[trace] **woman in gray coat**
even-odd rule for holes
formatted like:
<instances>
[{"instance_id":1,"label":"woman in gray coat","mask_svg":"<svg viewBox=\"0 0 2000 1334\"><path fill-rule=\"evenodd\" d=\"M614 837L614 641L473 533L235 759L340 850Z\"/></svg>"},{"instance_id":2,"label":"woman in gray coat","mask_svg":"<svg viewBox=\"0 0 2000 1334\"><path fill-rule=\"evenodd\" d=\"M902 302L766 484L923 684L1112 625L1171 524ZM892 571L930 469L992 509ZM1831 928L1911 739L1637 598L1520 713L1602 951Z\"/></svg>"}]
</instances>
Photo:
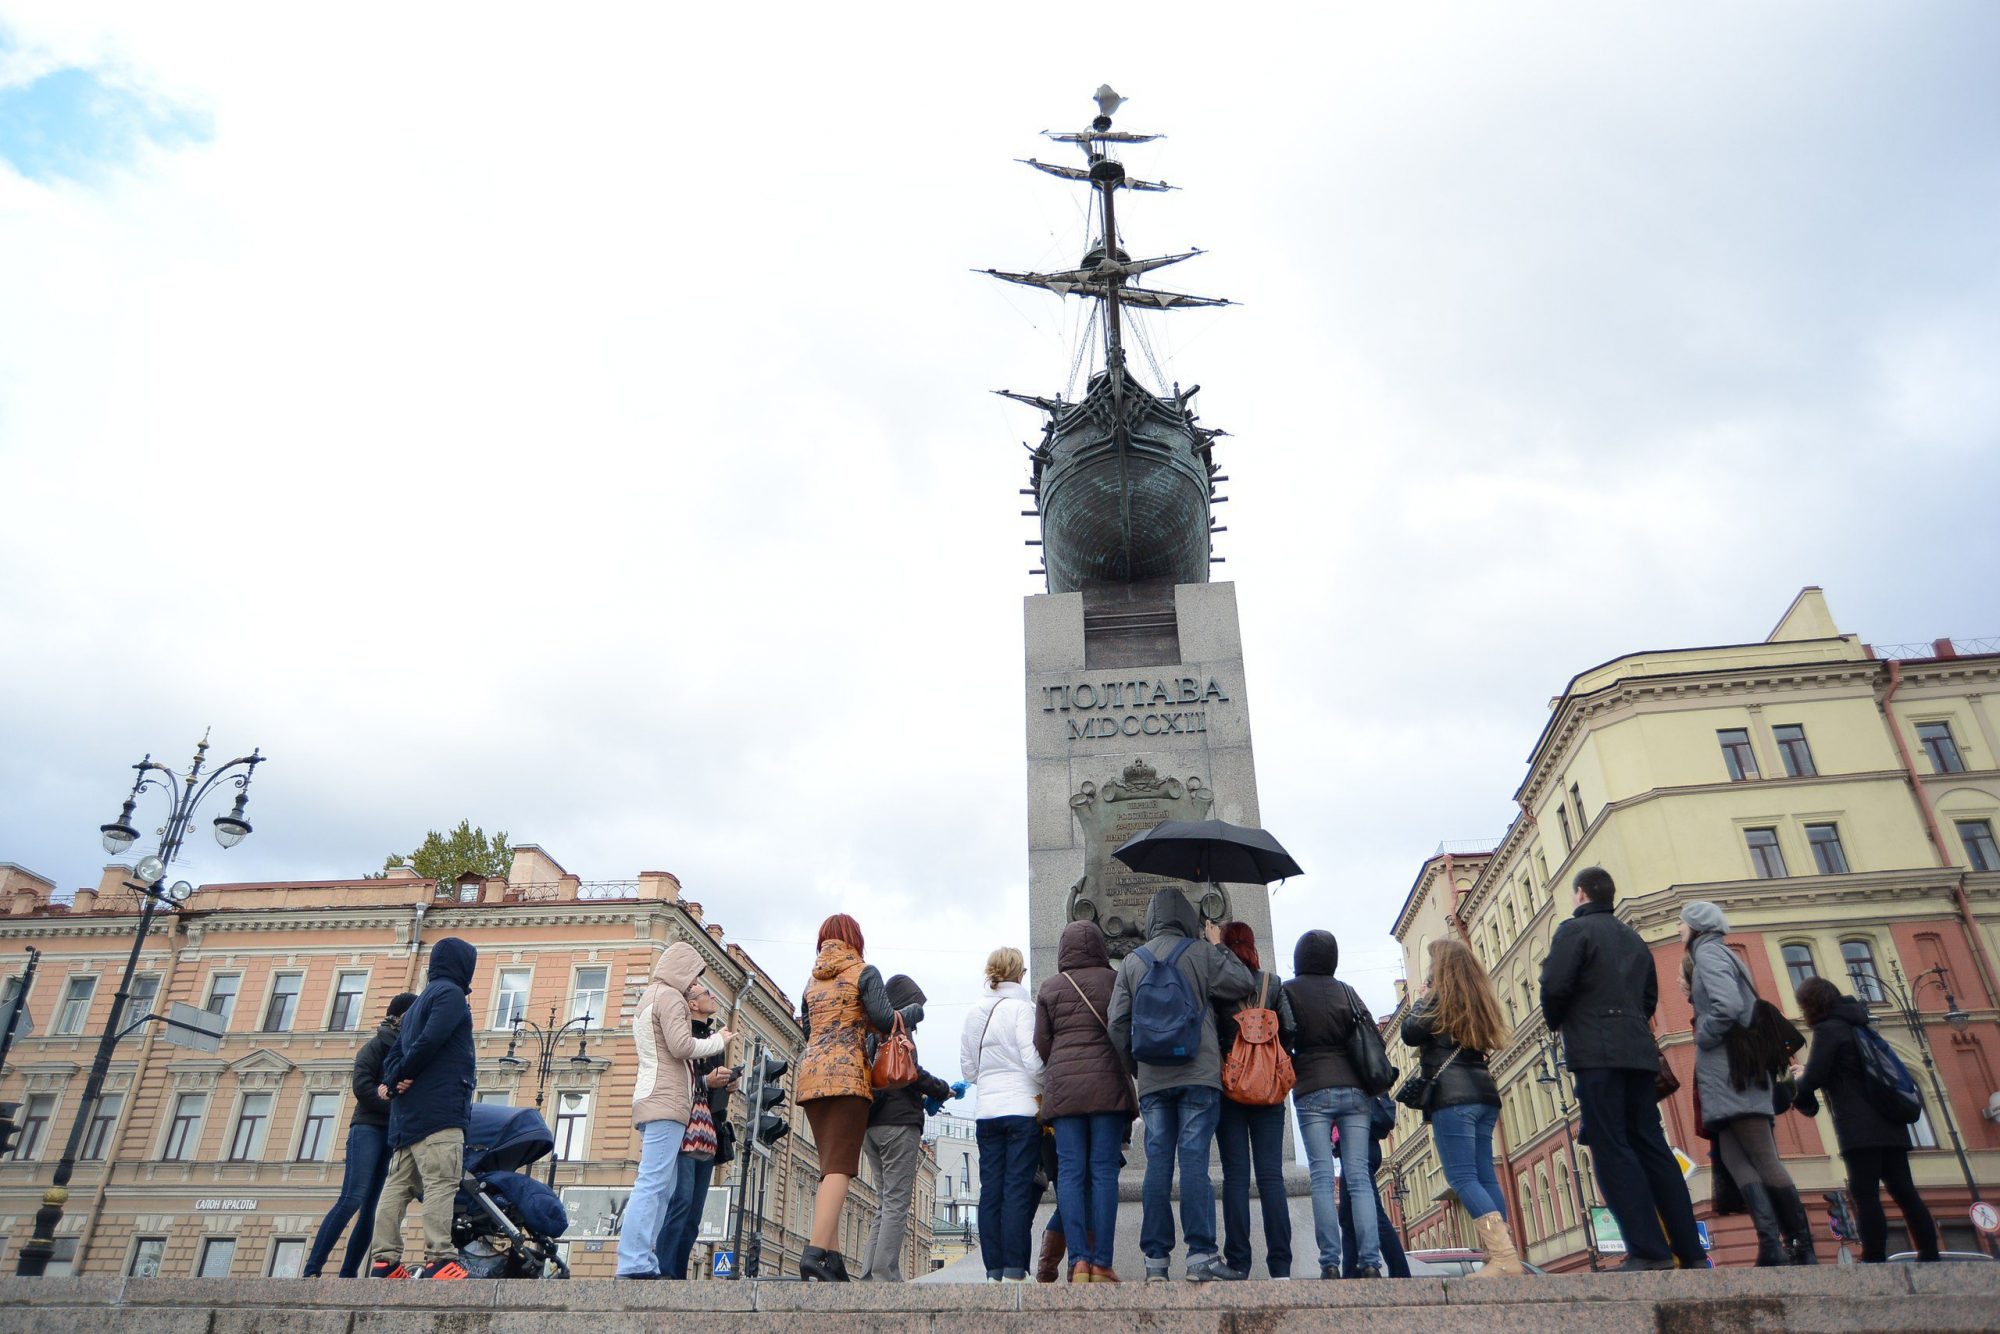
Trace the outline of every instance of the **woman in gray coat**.
<instances>
[{"instance_id":1,"label":"woman in gray coat","mask_svg":"<svg viewBox=\"0 0 2000 1334\"><path fill-rule=\"evenodd\" d=\"M1724 943L1728 925L1719 906L1695 900L1682 907L1681 936L1693 964L1689 996L1694 1010L1695 1084L1703 1127L1713 1140L1724 1168L1739 1188L1758 1237L1758 1266L1814 1263L1810 1227L1796 1187L1780 1159L1773 1136L1775 1093L1770 1070L1757 1068L1759 1059L1748 1040L1758 998L1747 968Z\"/></svg>"}]
</instances>

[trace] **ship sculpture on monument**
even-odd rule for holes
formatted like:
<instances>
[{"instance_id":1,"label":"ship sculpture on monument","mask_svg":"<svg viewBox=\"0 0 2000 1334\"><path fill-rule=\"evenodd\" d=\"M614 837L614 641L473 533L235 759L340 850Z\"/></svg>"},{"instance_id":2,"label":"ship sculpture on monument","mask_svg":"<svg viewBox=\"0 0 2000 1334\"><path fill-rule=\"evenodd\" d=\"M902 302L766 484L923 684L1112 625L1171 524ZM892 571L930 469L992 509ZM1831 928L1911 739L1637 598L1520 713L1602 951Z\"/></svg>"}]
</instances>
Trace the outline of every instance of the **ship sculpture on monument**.
<instances>
[{"instance_id":1,"label":"ship sculpture on monument","mask_svg":"<svg viewBox=\"0 0 2000 1334\"><path fill-rule=\"evenodd\" d=\"M1201 254L1199 250L1135 260L1118 244L1116 199L1120 191L1161 191L1175 187L1130 177L1114 152L1122 145L1147 143L1163 136L1113 130L1112 115L1123 99L1105 84L1095 95L1101 112L1084 132L1046 132L1049 138L1081 149L1085 167L1024 160L1025 165L1088 187L1096 197L1095 230L1077 268L1047 273L984 270L994 277L1091 302L1078 360L1100 333L1104 358L1080 400L998 391L1048 414L1040 444L1032 449L1031 486L1042 528L1041 543L1050 593L1072 592L1096 585L1167 579L1176 584L1207 582L1210 568L1210 509L1220 472L1211 455L1218 431L1201 428L1190 406L1200 386L1159 396L1141 385L1126 366L1126 313L1230 305L1224 300L1134 285L1132 279Z\"/></svg>"},{"instance_id":2,"label":"ship sculpture on monument","mask_svg":"<svg viewBox=\"0 0 2000 1334\"><path fill-rule=\"evenodd\" d=\"M1054 973L1057 935L1070 920L1095 920L1105 931L1112 956L1122 957L1147 939L1147 907L1156 890L1174 884L1211 920L1246 920L1269 948L1269 896L1263 885L1194 885L1127 868L1111 852L1164 820L1217 819L1254 827L1259 821L1233 584L1211 581L1214 506L1224 501L1214 445L1223 432L1202 426L1191 406L1197 392L1164 374L1147 321L1234 303L1151 286L1152 273L1203 254L1198 248L1134 260L1119 232L1121 194L1170 190L1165 183L1128 174L1119 153L1164 137L1115 129L1112 117L1125 99L1106 85L1096 93L1097 114L1082 131L1045 131L1047 138L1081 153L1081 165L1025 159L1025 164L1090 192L1076 267L1052 272L982 271L994 277L1080 301L1068 384L1054 396L998 391L1043 413L1041 439L1028 446L1033 509L1047 590L1025 600L1032 966L1038 977Z\"/></svg>"}]
</instances>

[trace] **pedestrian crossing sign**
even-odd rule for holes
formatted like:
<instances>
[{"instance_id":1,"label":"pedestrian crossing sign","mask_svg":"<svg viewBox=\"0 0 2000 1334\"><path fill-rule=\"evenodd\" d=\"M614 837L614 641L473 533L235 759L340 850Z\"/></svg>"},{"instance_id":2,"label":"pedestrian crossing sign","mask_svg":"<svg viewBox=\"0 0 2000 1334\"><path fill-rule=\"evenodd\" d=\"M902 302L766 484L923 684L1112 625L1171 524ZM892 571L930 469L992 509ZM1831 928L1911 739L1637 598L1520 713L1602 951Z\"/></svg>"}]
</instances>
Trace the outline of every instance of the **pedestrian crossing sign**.
<instances>
[{"instance_id":1,"label":"pedestrian crossing sign","mask_svg":"<svg viewBox=\"0 0 2000 1334\"><path fill-rule=\"evenodd\" d=\"M718 1250L713 1253L712 1266L712 1277L719 1279L733 1278L735 1266L734 1252L730 1250Z\"/></svg>"}]
</instances>

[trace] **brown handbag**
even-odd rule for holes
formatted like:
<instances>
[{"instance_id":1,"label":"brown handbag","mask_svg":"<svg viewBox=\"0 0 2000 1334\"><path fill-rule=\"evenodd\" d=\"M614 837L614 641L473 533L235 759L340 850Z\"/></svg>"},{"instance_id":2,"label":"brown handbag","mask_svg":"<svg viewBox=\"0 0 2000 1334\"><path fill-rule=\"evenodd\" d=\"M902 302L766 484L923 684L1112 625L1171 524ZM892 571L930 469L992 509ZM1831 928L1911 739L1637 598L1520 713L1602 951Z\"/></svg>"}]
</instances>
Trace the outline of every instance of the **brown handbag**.
<instances>
[{"instance_id":1,"label":"brown handbag","mask_svg":"<svg viewBox=\"0 0 2000 1334\"><path fill-rule=\"evenodd\" d=\"M1297 1081L1291 1059L1279 1042L1278 1013L1266 1007L1268 976L1261 978L1256 1004L1236 1012L1237 1035L1222 1072L1223 1093L1230 1101L1249 1106L1280 1106Z\"/></svg>"},{"instance_id":2,"label":"brown handbag","mask_svg":"<svg viewBox=\"0 0 2000 1334\"><path fill-rule=\"evenodd\" d=\"M1656 1101L1662 1101L1670 1097L1680 1089L1682 1083L1669 1061L1663 1048L1656 1048L1658 1055L1658 1064L1655 1082Z\"/></svg>"},{"instance_id":3,"label":"brown handbag","mask_svg":"<svg viewBox=\"0 0 2000 1334\"><path fill-rule=\"evenodd\" d=\"M870 1081L873 1091L884 1092L906 1087L916 1082L918 1071L914 1043L907 1034L902 1016L896 1014L890 1031L879 1043L870 1072Z\"/></svg>"}]
</instances>

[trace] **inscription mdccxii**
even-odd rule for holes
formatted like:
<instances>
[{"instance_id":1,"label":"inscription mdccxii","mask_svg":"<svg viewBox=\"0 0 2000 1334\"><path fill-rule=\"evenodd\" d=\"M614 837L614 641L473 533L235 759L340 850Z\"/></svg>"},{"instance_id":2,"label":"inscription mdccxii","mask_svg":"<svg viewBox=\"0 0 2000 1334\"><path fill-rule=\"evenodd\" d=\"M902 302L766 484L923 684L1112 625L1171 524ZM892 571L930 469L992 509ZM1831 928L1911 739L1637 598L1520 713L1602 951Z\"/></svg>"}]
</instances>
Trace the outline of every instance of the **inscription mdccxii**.
<instances>
[{"instance_id":1,"label":"inscription mdccxii","mask_svg":"<svg viewBox=\"0 0 2000 1334\"><path fill-rule=\"evenodd\" d=\"M1044 713L1075 715L1065 718L1069 740L1119 737L1156 737L1205 734L1209 704L1229 702L1229 697L1216 679L1183 676L1163 679L1141 678L1116 679L1041 687Z\"/></svg>"}]
</instances>

